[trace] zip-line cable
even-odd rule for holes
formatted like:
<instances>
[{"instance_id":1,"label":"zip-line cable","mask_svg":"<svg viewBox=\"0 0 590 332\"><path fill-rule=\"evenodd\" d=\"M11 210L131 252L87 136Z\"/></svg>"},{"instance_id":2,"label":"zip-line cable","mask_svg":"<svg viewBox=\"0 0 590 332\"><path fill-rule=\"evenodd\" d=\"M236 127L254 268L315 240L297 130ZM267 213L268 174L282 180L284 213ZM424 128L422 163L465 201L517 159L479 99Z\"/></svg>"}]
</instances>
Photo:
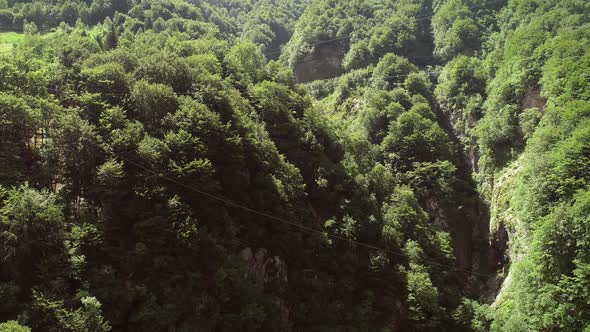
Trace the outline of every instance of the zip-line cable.
<instances>
[{"instance_id":1,"label":"zip-line cable","mask_svg":"<svg viewBox=\"0 0 590 332\"><path fill-rule=\"evenodd\" d=\"M350 39L354 36L350 33L349 35L322 40L320 40L315 43L309 46L313 47L335 41ZM21 27L17 28L13 28L9 26L0 26L0 31L24 33L24 28ZM269 50L276 50L277 51L268 52L268 50L262 52L265 56L271 55L280 54L285 50L278 48L277 47ZM414 21L418 21L425 20L433 18L437 14L433 14L429 15L421 16L413 18ZM38 25L37 28L39 32L50 32L52 28L47 25ZM502 3L506 0L493 0L488 2L485 2L481 5L486 5L500 3ZM410 56L409 58L438 58L435 56Z\"/></svg>"},{"instance_id":2,"label":"zip-line cable","mask_svg":"<svg viewBox=\"0 0 590 332\"><path fill-rule=\"evenodd\" d=\"M315 233L338 240L358 245L370 249L387 253L403 258L407 257L403 253L390 250L352 239L346 238L338 235L332 234L292 221L253 209L246 206L201 190L176 180L153 170L145 166L128 159L114 152L111 146L110 151L113 155L154 175L180 186L198 193L209 198L260 216L290 225L309 232ZM421 262L427 265L443 267L459 272L475 275L481 277L496 277L496 274L485 274L449 265L426 259L422 259Z\"/></svg>"},{"instance_id":3,"label":"zip-line cable","mask_svg":"<svg viewBox=\"0 0 590 332\"><path fill-rule=\"evenodd\" d=\"M161 178L207 197L221 202L233 207L241 209L264 217L296 227L306 231L316 233L334 239L351 243L370 249L379 251L401 257L406 257L403 253L390 250L366 243L336 235L327 233L317 229L310 227L279 217L250 208L246 206L201 190L194 187L178 181L140 164L126 158L114 152L111 146L109 146L110 153L119 158L144 170ZM459 272L470 274L481 277L495 277L495 274L485 274L449 265L426 259L422 259L421 262L433 266L444 267ZM412 74L405 75L394 75L383 77L384 78L406 77ZM104 93L104 95L129 95L129 93ZM194 93L177 93L177 95L194 95ZM49 88L48 91L59 92L57 90ZM426 73L440 73L437 71L430 71Z\"/></svg>"},{"instance_id":4,"label":"zip-line cable","mask_svg":"<svg viewBox=\"0 0 590 332\"><path fill-rule=\"evenodd\" d=\"M440 74L443 72L440 70L434 70L432 71L421 71L415 72L408 74L392 75L381 77L377 77L375 78L386 79L395 78L408 77L414 74L424 73L427 74ZM313 82L333 80L337 80L343 77L345 74L343 75L330 78L319 79L306 82L301 82L301 84L313 83ZM465 68L461 69L454 69L454 71L458 72L469 71L473 71L473 69L469 68Z\"/></svg>"},{"instance_id":5,"label":"zip-line cable","mask_svg":"<svg viewBox=\"0 0 590 332\"><path fill-rule=\"evenodd\" d=\"M320 40L313 44L308 45L312 47L334 41L350 39L354 36L350 33L349 35L338 37L322 40ZM435 14L420 16L413 18L414 21L418 21L427 20L432 18L437 15ZM262 52L266 55L271 55L283 53L283 49L273 48L274 49L269 49L273 52ZM491 0L493 1L487 1L479 5L488 5L502 3L507 0Z\"/></svg>"},{"instance_id":6,"label":"zip-line cable","mask_svg":"<svg viewBox=\"0 0 590 332\"><path fill-rule=\"evenodd\" d=\"M419 71L407 74L393 75L386 76L377 78L381 79L400 78L422 73L427 74L439 74L443 72L435 70L433 71ZM98 94L108 96L130 96L132 93L121 93L95 92ZM320 81L337 80L343 77L344 75L337 77L322 79L306 82L299 83L304 84L316 82ZM182 96L194 96L196 92L173 92L177 95ZM234 89L247 94L250 90L240 88L233 86ZM474 71L470 68L463 68L461 69L455 69L454 71L458 72L469 71ZM51 88L46 89L51 93L58 93L63 91Z\"/></svg>"},{"instance_id":7,"label":"zip-line cable","mask_svg":"<svg viewBox=\"0 0 590 332\"><path fill-rule=\"evenodd\" d=\"M181 182L153 170L145 166L128 159L116 153L111 148L111 153L117 157L154 175L177 185L198 193L211 199L216 200L230 206L270 219L293 226L308 232L315 233L337 240L355 244L359 246L405 258L407 256L402 253L383 248L370 244L334 234L330 234L326 232L292 221L250 208L242 204L237 203L228 199L217 196ZM495 277L495 274L485 274L453 266L440 263L427 259L422 259L421 263L428 265L442 267L452 270L482 277ZM340 40L352 39L352 35L348 35L319 41L311 45L312 47ZM383 79L407 77L415 73L410 74L394 75L379 77ZM22 29L11 29L0 26L0 31L22 32ZM413 18L416 21L423 20L432 18L434 15ZM405 58L436 58L436 56L410 56ZM101 93L101 95L131 95L128 93ZM277 52L262 52L267 55L282 53L283 49ZM426 71L425 74L433 74L440 73L440 71ZM178 95L194 95L194 93L175 93ZM335 79L340 77L330 78L314 81L321 81ZM59 92L58 90L52 89L47 89L50 91ZM9 52L11 51L5 51L0 54ZM499 1L493 1L489 3L494 3Z\"/></svg>"}]
</instances>

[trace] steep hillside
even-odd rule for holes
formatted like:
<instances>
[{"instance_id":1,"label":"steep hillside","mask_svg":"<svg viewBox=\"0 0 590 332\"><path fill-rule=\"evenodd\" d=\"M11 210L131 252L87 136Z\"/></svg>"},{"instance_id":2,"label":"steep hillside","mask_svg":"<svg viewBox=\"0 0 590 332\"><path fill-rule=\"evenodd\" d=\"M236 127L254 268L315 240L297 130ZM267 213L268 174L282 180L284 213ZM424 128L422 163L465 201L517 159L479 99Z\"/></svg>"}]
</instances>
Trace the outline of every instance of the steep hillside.
<instances>
[{"instance_id":1,"label":"steep hillside","mask_svg":"<svg viewBox=\"0 0 590 332\"><path fill-rule=\"evenodd\" d=\"M297 78L302 81L333 77L337 74L360 68L378 62L380 58L388 53L396 53L409 58L420 58L432 52L432 38L430 32L429 20L432 13L431 1L417 0L387 1L367 1L363 0L345 1L334 0L332 1L314 1L309 5L298 23L295 33L283 55L284 59L294 68Z\"/></svg>"},{"instance_id":2,"label":"steep hillside","mask_svg":"<svg viewBox=\"0 0 590 332\"><path fill-rule=\"evenodd\" d=\"M482 194L492 196L504 176L509 183L492 201L492 208L505 212L497 215L497 223L506 227L513 247L511 256L516 259L511 268L512 278L498 298L492 311L492 330L497 331L530 329L545 330L579 331L588 328L589 316L587 283L588 251L587 240L588 234L588 136L588 84L587 73L590 12L590 6L584 1L553 1L545 2L524 1L512 2L499 15L500 32L490 37L489 54L484 60L491 76L487 90L488 96L483 105L484 116L475 130L481 155L479 163ZM504 171L511 168L516 171Z\"/></svg>"},{"instance_id":3,"label":"steep hillside","mask_svg":"<svg viewBox=\"0 0 590 332\"><path fill-rule=\"evenodd\" d=\"M0 323L0 331L581 331L590 328L590 209L589 34L590 6L584 0L370 0L218 0L198 1L176 0L0 0L0 32L10 33L10 44L0 44Z\"/></svg>"}]
</instances>

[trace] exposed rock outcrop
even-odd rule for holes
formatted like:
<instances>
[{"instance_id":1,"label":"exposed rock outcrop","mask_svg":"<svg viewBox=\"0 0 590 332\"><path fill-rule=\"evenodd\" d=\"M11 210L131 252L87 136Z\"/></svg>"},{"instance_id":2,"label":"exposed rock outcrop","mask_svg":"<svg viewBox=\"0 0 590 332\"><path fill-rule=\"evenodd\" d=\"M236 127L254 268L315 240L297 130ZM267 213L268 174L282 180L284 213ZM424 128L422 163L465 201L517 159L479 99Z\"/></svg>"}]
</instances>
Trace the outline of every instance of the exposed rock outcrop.
<instances>
[{"instance_id":1,"label":"exposed rock outcrop","mask_svg":"<svg viewBox=\"0 0 590 332\"><path fill-rule=\"evenodd\" d=\"M544 111L546 104L547 100L541 95L541 91L539 86L533 86L526 92L521 101L521 110L532 108L538 108L542 112Z\"/></svg>"},{"instance_id":2,"label":"exposed rock outcrop","mask_svg":"<svg viewBox=\"0 0 590 332\"><path fill-rule=\"evenodd\" d=\"M347 46L340 44L322 44L315 46L315 50L311 54L307 56L294 66L295 75L298 82L307 82L315 80L332 78L341 75L344 71L342 64L343 57L346 52Z\"/></svg>"},{"instance_id":3,"label":"exposed rock outcrop","mask_svg":"<svg viewBox=\"0 0 590 332\"><path fill-rule=\"evenodd\" d=\"M526 247L526 234L521 222L513 212L510 203L509 191L513 181L522 169L521 163L522 156L505 168L494 184L491 197L490 242L503 243L503 250L507 253L505 259L510 260L504 264L504 271L505 277L502 281L494 300L493 306L500 302L506 289L510 287L511 280L511 274L510 265L520 260Z\"/></svg>"},{"instance_id":4,"label":"exposed rock outcrop","mask_svg":"<svg viewBox=\"0 0 590 332\"><path fill-rule=\"evenodd\" d=\"M289 316L289 309L287 304L281 296L286 289L288 282L288 269L287 265L283 259L276 255L272 256L267 249L263 248L258 249L255 253L250 247L242 249L239 255L242 260L246 263L247 269L247 276L252 276L255 280L258 288L266 292L273 294L273 299L281 311L282 320L287 323Z\"/></svg>"}]
</instances>

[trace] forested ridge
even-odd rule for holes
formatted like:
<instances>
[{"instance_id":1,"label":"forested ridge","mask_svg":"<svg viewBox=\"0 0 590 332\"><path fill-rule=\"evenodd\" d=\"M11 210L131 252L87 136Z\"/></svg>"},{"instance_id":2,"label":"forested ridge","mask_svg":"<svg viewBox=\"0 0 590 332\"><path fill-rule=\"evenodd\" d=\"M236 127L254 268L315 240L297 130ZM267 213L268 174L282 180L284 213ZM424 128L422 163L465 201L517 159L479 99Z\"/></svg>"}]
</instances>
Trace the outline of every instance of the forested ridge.
<instances>
[{"instance_id":1,"label":"forested ridge","mask_svg":"<svg viewBox=\"0 0 590 332\"><path fill-rule=\"evenodd\" d=\"M579 0L0 0L0 331L128 331L590 331L590 3Z\"/></svg>"}]
</instances>

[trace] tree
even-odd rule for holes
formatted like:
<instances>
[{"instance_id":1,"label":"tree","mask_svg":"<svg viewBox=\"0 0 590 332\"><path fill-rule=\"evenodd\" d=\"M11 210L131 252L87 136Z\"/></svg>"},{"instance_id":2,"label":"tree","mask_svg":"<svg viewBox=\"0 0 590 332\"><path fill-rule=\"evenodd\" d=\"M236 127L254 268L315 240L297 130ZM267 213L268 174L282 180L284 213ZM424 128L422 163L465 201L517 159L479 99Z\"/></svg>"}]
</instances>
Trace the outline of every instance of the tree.
<instances>
[{"instance_id":1,"label":"tree","mask_svg":"<svg viewBox=\"0 0 590 332\"><path fill-rule=\"evenodd\" d=\"M352 45L349 51L345 56L343 60L343 67L348 71L362 68L369 64L372 59L372 55L369 47L369 43L366 39Z\"/></svg>"},{"instance_id":2,"label":"tree","mask_svg":"<svg viewBox=\"0 0 590 332\"><path fill-rule=\"evenodd\" d=\"M415 322L417 326L430 327L436 326L441 317L444 313L444 309L439 305L439 291L433 284L427 270L424 266L412 263L407 273L408 303L409 319Z\"/></svg>"},{"instance_id":3,"label":"tree","mask_svg":"<svg viewBox=\"0 0 590 332\"><path fill-rule=\"evenodd\" d=\"M168 170L177 177L185 179L192 179L199 182L204 185L211 181L210 177L214 171L211 162L207 158L207 150L202 141L188 132L182 129L177 132L168 132L165 137L164 141L170 151L171 159L168 166Z\"/></svg>"},{"instance_id":4,"label":"tree","mask_svg":"<svg viewBox=\"0 0 590 332\"><path fill-rule=\"evenodd\" d=\"M5 25L9 25L13 24L14 16L12 12L13 11L8 10L4 7L5 8L0 7L0 24ZM4 2L7 0L3 0ZM0 0L0 2L3 1L1 0ZM0 4L0 5L1 6L3 4Z\"/></svg>"},{"instance_id":5,"label":"tree","mask_svg":"<svg viewBox=\"0 0 590 332\"><path fill-rule=\"evenodd\" d=\"M155 52L151 55L140 59L134 75L140 80L144 80L156 84L164 84L172 87L175 92L180 93L186 93L192 91L193 83L196 83L195 69L190 69L188 60L184 58L180 58L174 54L169 52ZM161 60L166 58L166 62Z\"/></svg>"},{"instance_id":6,"label":"tree","mask_svg":"<svg viewBox=\"0 0 590 332\"><path fill-rule=\"evenodd\" d=\"M471 9L466 3L460 0L450 0L445 2L436 9L432 22L434 34L435 48L435 54L443 58L448 60L459 54L469 54L480 47L480 31L484 28L477 24Z\"/></svg>"},{"instance_id":7,"label":"tree","mask_svg":"<svg viewBox=\"0 0 590 332\"><path fill-rule=\"evenodd\" d=\"M118 36L117 27L109 17L107 17L104 21L103 25L104 33L105 33L103 45L104 49L108 50L113 49L117 47L119 37Z\"/></svg>"},{"instance_id":8,"label":"tree","mask_svg":"<svg viewBox=\"0 0 590 332\"><path fill-rule=\"evenodd\" d=\"M71 26L74 26L79 16L78 15L78 8L76 4L74 2L66 1L62 6L60 15L62 20L67 23Z\"/></svg>"},{"instance_id":9,"label":"tree","mask_svg":"<svg viewBox=\"0 0 590 332\"><path fill-rule=\"evenodd\" d=\"M23 30L26 35L33 36L38 35L39 33L37 26L34 21L30 23L25 23L23 29Z\"/></svg>"},{"instance_id":10,"label":"tree","mask_svg":"<svg viewBox=\"0 0 590 332\"><path fill-rule=\"evenodd\" d=\"M9 322L0 323L0 332L31 332L31 329L25 326L23 326L19 324L15 321L7 321Z\"/></svg>"},{"instance_id":11,"label":"tree","mask_svg":"<svg viewBox=\"0 0 590 332\"><path fill-rule=\"evenodd\" d=\"M482 332L489 331L490 327L489 314L489 309L487 305L481 304L476 301L464 298L460 306L453 312L453 318L467 328L470 328L474 331L478 332Z\"/></svg>"},{"instance_id":12,"label":"tree","mask_svg":"<svg viewBox=\"0 0 590 332\"><path fill-rule=\"evenodd\" d=\"M178 109L179 103L175 93L170 86L157 83L149 83L143 80L137 82L133 87L129 100L133 111L131 118L140 121L145 127L148 132L161 132L160 125L166 115L173 114Z\"/></svg>"},{"instance_id":13,"label":"tree","mask_svg":"<svg viewBox=\"0 0 590 332\"><path fill-rule=\"evenodd\" d=\"M110 189L115 188L123 181L125 177L125 173L123 167L123 163L111 159L100 165L97 171L97 178L100 183Z\"/></svg>"},{"instance_id":14,"label":"tree","mask_svg":"<svg viewBox=\"0 0 590 332\"><path fill-rule=\"evenodd\" d=\"M122 65L115 63L109 63L90 68L84 68L81 72L84 82L84 84L88 91L92 93L99 93L107 101L112 104L118 104L129 91L129 85L128 78Z\"/></svg>"},{"instance_id":15,"label":"tree","mask_svg":"<svg viewBox=\"0 0 590 332\"><path fill-rule=\"evenodd\" d=\"M397 55L393 53L389 53L384 56L380 60L373 73L373 77L372 79L374 88L389 89L392 87L392 83L399 82L403 82L403 79L411 72L417 71L417 67L409 62L406 58Z\"/></svg>"},{"instance_id":16,"label":"tree","mask_svg":"<svg viewBox=\"0 0 590 332\"><path fill-rule=\"evenodd\" d=\"M107 332L111 330L111 326L102 316L100 303L96 298L87 296L80 298L81 306L75 309L68 308L62 300L54 300L48 295L36 289L33 293L33 299L31 307L27 313L27 318L34 329L42 329L49 332Z\"/></svg>"},{"instance_id":17,"label":"tree","mask_svg":"<svg viewBox=\"0 0 590 332\"><path fill-rule=\"evenodd\" d=\"M45 258L53 254L60 253L63 248L64 230L64 217L61 206L57 202L57 195L44 191L38 191L25 185L8 191L0 209L0 225L2 246L0 259L11 268L14 280L17 280L21 289L29 289L35 277L36 266Z\"/></svg>"},{"instance_id":18,"label":"tree","mask_svg":"<svg viewBox=\"0 0 590 332\"><path fill-rule=\"evenodd\" d=\"M386 136L381 145L382 150L387 157L397 169L406 170L409 165L414 162L433 161L448 159L450 155L447 136L438 124L420 115L414 111L404 113L390 126L388 135Z\"/></svg>"},{"instance_id":19,"label":"tree","mask_svg":"<svg viewBox=\"0 0 590 332\"><path fill-rule=\"evenodd\" d=\"M394 15L386 21L386 24L381 26L375 27L371 32L371 36L368 47L375 58L379 58L388 53L407 54L412 42L416 41L417 24L413 17L404 15L403 13L397 14L398 15Z\"/></svg>"},{"instance_id":20,"label":"tree","mask_svg":"<svg viewBox=\"0 0 590 332\"><path fill-rule=\"evenodd\" d=\"M0 93L0 138L3 142L0 147L0 159L2 166L0 169L0 184L16 184L20 182L27 171L27 166L32 162L30 153L32 149L30 146L30 139L35 135L41 119L40 112L29 107L23 99L6 94Z\"/></svg>"},{"instance_id":21,"label":"tree","mask_svg":"<svg viewBox=\"0 0 590 332\"><path fill-rule=\"evenodd\" d=\"M410 187L406 186L400 186L395 188L388 202L383 204L383 217L384 223L382 231L382 238L390 245L399 248L409 239L414 239L422 243L428 240L424 232L428 219L428 215L419 205L414 193Z\"/></svg>"},{"instance_id":22,"label":"tree","mask_svg":"<svg viewBox=\"0 0 590 332\"><path fill-rule=\"evenodd\" d=\"M59 116L56 120L52 139L46 152L45 152L51 166L55 168L54 171L61 176L62 183L67 184L71 195L77 197L88 194L88 190L93 183L96 167L101 162L103 152L102 141L97 132L96 127L80 117L74 110L70 109L67 113Z\"/></svg>"},{"instance_id":23,"label":"tree","mask_svg":"<svg viewBox=\"0 0 590 332\"><path fill-rule=\"evenodd\" d=\"M153 28L154 32L158 33L163 32L166 28L166 24L162 17L158 17L158 18L153 24Z\"/></svg>"},{"instance_id":24,"label":"tree","mask_svg":"<svg viewBox=\"0 0 590 332\"><path fill-rule=\"evenodd\" d=\"M228 65L234 76L242 85L247 86L248 84L260 82L266 77L264 69L266 65L266 61L264 56L258 47L252 43L246 42L242 42L232 47L227 58Z\"/></svg>"}]
</instances>

